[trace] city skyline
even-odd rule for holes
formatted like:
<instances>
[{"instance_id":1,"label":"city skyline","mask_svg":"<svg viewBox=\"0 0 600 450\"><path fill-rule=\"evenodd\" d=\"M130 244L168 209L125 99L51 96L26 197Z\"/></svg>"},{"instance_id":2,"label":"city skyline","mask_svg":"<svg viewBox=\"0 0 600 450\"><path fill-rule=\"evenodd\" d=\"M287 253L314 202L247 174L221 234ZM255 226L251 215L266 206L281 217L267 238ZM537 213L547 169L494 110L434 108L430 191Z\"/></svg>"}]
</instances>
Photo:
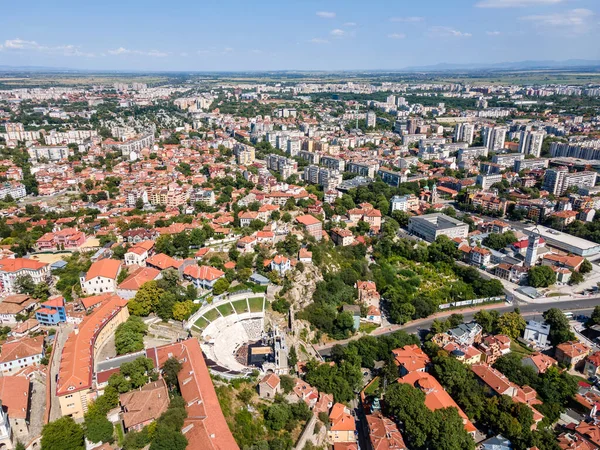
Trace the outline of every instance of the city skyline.
<instances>
[{"instance_id":1,"label":"city skyline","mask_svg":"<svg viewBox=\"0 0 600 450\"><path fill-rule=\"evenodd\" d=\"M284 4L268 1L250 7L238 1L206 5L184 2L178 5L164 4L153 1L142 3L136 0L124 5L111 0L100 5L87 4L83 6L69 1L46 4L35 0L26 10L18 4L5 5L4 14L9 19L0 34L0 65L58 67L87 70L212 71L305 70L398 70L413 66L426 66L440 64L490 64L521 60L600 60L600 50L595 43L600 37L599 6L591 0L461 0L454 2L430 1L415 4L397 5L337 1Z\"/></svg>"}]
</instances>

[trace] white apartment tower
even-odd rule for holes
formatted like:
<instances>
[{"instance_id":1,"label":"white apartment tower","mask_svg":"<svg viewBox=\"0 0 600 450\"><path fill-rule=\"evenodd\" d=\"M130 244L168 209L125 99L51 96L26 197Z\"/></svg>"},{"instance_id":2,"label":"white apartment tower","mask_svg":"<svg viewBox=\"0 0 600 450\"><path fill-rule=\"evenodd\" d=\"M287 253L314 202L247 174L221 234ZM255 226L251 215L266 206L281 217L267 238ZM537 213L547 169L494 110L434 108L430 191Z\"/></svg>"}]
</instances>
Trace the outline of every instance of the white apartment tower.
<instances>
[{"instance_id":1,"label":"white apartment tower","mask_svg":"<svg viewBox=\"0 0 600 450\"><path fill-rule=\"evenodd\" d=\"M539 158L541 154L542 146L545 132L541 131L537 131L533 132L523 131L520 134L519 148L519 152L527 155L531 155L535 157L535 158Z\"/></svg>"},{"instance_id":2,"label":"white apartment tower","mask_svg":"<svg viewBox=\"0 0 600 450\"><path fill-rule=\"evenodd\" d=\"M454 140L456 142L465 142L472 146L473 141L474 131L474 125L470 123L458 123L455 129Z\"/></svg>"},{"instance_id":3,"label":"white apartment tower","mask_svg":"<svg viewBox=\"0 0 600 450\"><path fill-rule=\"evenodd\" d=\"M495 151L503 149L505 141L507 129L503 127L484 127L482 130L482 136L484 144L490 151Z\"/></svg>"},{"instance_id":4,"label":"white apartment tower","mask_svg":"<svg viewBox=\"0 0 600 450\"><path fill-rule=\"evenodd\" d=\"M526 267L532 267L536 264L537 258L537 252L539 244L539 235L534 233L528 237L528 244L526 253L525 264Z\"/></svg>"}]
</instances>

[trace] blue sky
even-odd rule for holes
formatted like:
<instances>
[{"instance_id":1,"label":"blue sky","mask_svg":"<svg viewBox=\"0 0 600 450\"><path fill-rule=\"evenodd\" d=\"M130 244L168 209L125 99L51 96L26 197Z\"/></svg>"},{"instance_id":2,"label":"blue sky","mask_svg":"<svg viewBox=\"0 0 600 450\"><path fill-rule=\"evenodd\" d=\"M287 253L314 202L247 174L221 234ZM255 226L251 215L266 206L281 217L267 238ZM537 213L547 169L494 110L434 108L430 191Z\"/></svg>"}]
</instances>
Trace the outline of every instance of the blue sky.
<instances>
[{"instance_id":1,"label":"blue sky","mask_svg":"<svg viewBox=\"0 0 600 450\"><path fill-rule=\"evenodd\" d=\"M0 65L30 65L87 69L136 70L267 70L290 69L314 70L399 69L409 66L443 63L489 63L509 61L582 58L600 60L600 0L307 0L220 0L180 0L175 2L151 0L78 0L33 0L26 2L5 2L2 8L3 21L0 30Z\"/></svg>"}]
</instances>

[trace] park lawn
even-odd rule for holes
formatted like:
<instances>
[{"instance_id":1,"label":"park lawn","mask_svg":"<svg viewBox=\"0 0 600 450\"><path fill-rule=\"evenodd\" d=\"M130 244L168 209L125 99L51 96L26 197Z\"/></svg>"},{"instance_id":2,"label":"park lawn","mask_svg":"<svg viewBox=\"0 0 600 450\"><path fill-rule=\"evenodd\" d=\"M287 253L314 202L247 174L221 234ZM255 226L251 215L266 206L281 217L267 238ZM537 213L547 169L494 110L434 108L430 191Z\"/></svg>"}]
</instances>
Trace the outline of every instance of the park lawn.
<instances>
[{"instance_id":1,"label":"park lawn","mask_svg":"<svg viewBox=\"0 0 600 450\"><path fill-rule=\"evenodd\" d=\"M194 325L199 329L204 329L208 324L208 322L202 315L195 323Z\"/></svg>"},{"instance_id":2,"label":"park lawn","mask_svg":"<svg viewBox=\"0 0 600 450\"><path fill-rule=\"evenodd\" d=\"M216 308L212 308L214 309L211 309L205 313L204 314L205 319L206 319L211 322L219 318L220 316L219 312Z\"/></svg>"},{"instance_id":3,"label":"park lawn","mask_svg":"<svg viewBox=\"0 0 600 450\"><path fill-rule=\"evenodd\" d=\"M255 297L248 299L248 301L251 312L259 312L263 311L263 300L265 300L261 297Z\"/></svg>"},{"instance_id":4,"label":"park lawn","mask_svg":"<svg viewBox=\"0 0 600 450\"><path fill-rule=\"evenodd\" d=\"M222 315L223 317L233 314L235 311L229 302L224 304L220 305L217 308Z\"/></svg>"},{"instance_id":5,"label":"park lawn","mask_svg":"<svg viewBox=\"0 0 600 450\"><path fill-rule=\"evenodd\" d=\"M243 314L243 313L247 312L247 306L246 299L241 299L243 300L238 300L231 303L238 314Z\"/></svg>"},{"instance_id":6,"label":"park lawn","mask_svg":"<svg viewBox=\"0 0 600 450\"><path fill-rule=\"evenodd\" d=\"M363 332L367 334L369 334L371 333L378 328L378 325L371 323L361 323L358 331Z\"/></svg>"}]
</instances>

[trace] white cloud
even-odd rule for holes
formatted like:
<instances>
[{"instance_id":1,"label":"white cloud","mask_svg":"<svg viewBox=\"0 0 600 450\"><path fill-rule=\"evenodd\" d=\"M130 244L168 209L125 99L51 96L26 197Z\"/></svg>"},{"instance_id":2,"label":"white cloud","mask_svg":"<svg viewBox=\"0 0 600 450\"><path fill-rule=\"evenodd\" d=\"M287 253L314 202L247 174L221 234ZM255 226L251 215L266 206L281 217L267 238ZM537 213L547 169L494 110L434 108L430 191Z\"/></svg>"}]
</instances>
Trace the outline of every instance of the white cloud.
<instances>
[{"instance_id":1,"label":"white cloud","mask_svg":"<svg viewBox=\"0 0 600 450\"><path fill-rule=\"evenodd\" d=\"M481 0L474 6L481 8L495 8L528 7L536 6L553 5L558 4L563 2L565 0Z\"/></svg>"},{"instance_id":2,"label":"white cloud","mask_svg":"<svg viewBox=\"0 0 600 450\"><path fill-rule=\"evenodd\" d=\"M408 17L391 17L390 20L392 22L411 23L415 23L424 21L424 17L414 16L410 16Z\"/></svg>"},{"instance_id":3,"label":"white cloud","mask_svg":"<svg viewBox=\"0 0 600 450\"><path fill-rule=\"evenodd\" d=\"M488 31L485 33L489 36L498 36L502 34L500 31Z\"/></svg>"},{"instance_id":4,"label":"white cloud","mask_svg":"<svg viewBox=\"0 0 600 450\"><path fill-rule=\"evenodd\" d=\"M318 17L330 19L337 17L335 12L325 11L319 11L315 13Z\"/></svg>"},{"instance_id":5,"label":"white cloud","mask_svg":"<svg viewBox=\"0 0 600 450\"><path fill-rule=\"evenodd\" d=\"M208 50L198 50L196 53L199 55L205 55L210 53L212 51Z\"/></svg>"},{"instance_id":6,"label":"white cloud","mask_svg":"<svg viewBox=\"0 0 600 450\"><path fill-rule=\"evenodd\" d=\"M233 52L235 50L231 47L225 47L222 52L222 54L228 54Z\"/></svg>"},{"instance_id":7,"label":"white cloud","mask_svg":"<svg viewBox=\"0 0 600 450\"><path fill-rule=\"evenodd\" d=\"M357 23L355 22L347 22L342 25L345 27L352 27L357 26Z\"/></svg>"},{"instance_id":8,"label":"white cloud","mask_svg":"<svg viewBox=\"0 0 600 450\"><path fill-rule=\"evenodd\" d=\"M253 49L252 48L251 53L256 54L262 54L263 52L262 50L258 49Z\"/></svg>"},{"instance_id":9,"label":"white cloud","mask_svg":"<svg viewBox=\"0 0 600 450\"><path fill-rule=\"evenodd\" d=\"M155 50L148 51L144 51L128 49L123 47L120 47L114 50L108 50L107 54L116 55L138 55L156 57L164 57L168 56L168 53Z\"/></svg>"},{"instance_id":10,"label":"white cloud","mask_svg":"<svg viewBox=\"0 0 600 450\"><path fill-rule=\"evenodd\" d=\"M180 55L182 57L187 57L190 55L186 52L181 52Z\"/></svg>"},{"instance_id":11,"label":"white cloud","mask_svg":"<svg viewBox=\"0 0 600 450\"><path fill-rule=\"evenodd\" d=\"M579 8L560 13L556 13L541 15L532 15L520 17L519 20L530 22L539 27L550 27L554 28L559 27L568 27L570 32L576 33L587 31L590 25L590 20L594 17L595 13L588 9Z\"/></svg>"},{"instance_id":12,"label":"white cloud","mask_svg":"<svg viewBox=\"0 0 600 450\"><path fill-rule=\"evenodd\" d=\"M388 34L387 37L393 39L403 39L407 36L403 33L390 33L392 34Z\"/></svg>"},{"instance_id":13,"label":"white cloud","mask_svg":"<svg viewBox=\"0 0 600 450\"><path fill-rule=\"evenodd\" d=\"M437 37L441 38L446 37L455 37L460 38L467 37L471 37L472 35L471 33L459 31L454 29L450 27L442 26L436 26L430 27L428 33L430 37Z\"/></svg>"},{"instance_id":14,"label":"white cloud","mask_svg":"<svg viewBox=\"0 0 600 450\"><path fill-rule=\"evenodd\" d=\"M313 38L308 42L315 44L328 44L329 42L328 40L320 38Z\"/></svg>"},{"instance_id":15,"label":"white cloud","mask_svg":"<svg viewBox=\"0 0 600 450\"><path fill-rule=\"evenodd\" d=\"M332 36L339 37L343 37L346 33L344 30L340 29L335 29L330 32L330 33Z\"/></svg>"},{"instance_id":16,"label":"white cloud","mask_svg":"<svg viewBox=\"0 0 600 450\"><path fill-rule=\"evenodd\" d=\"M51 54L61 54L65 56L74 56L92 57L96 56L92 53L81 51L79 47L72 44L55 46L50 46L42 45L35 41L30 41L17 38L15 39L10 39L5 41L3 45L0 43L0 50L25 51L37 52Z\"/></svg>"}]
</instances>

